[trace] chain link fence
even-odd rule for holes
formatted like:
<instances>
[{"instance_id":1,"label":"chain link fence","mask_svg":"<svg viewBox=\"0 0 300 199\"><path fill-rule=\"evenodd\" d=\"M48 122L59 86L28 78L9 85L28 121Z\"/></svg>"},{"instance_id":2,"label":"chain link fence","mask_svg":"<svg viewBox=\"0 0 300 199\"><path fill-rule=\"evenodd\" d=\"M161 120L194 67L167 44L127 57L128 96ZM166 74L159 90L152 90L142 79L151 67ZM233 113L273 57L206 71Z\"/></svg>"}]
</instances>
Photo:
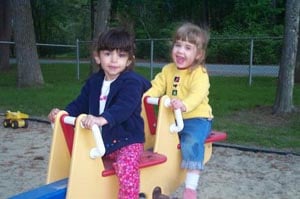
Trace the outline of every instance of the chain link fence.
<instances>
[{"instance_id":1,"label":"chain link fence","mask_svg":"<svg viewBox=\"0 0 300 199\"><path fill-rule=\"evenodd\" d=\"M251 85L253 76L278 76L280 57L283 37L232 37L228 38L222 37L211 38L207 53L207 68L211 75L236 76L249 76L249 84ZM74 63L76 67L76 78L80 80L80 67L82 67L82 63L91 63L92 41L82 41L77 39L74 45L37 43L37 48L41 63ZM161 67L170 61L171 40L168 38L164 38L160 39L136 39L136 67L144 67L149 68L149 75L152 80L154 74L154 68ZM0 41L0 45L11 45L11 61L15 62L14 42Z\"/></svg>"}]
</instances>

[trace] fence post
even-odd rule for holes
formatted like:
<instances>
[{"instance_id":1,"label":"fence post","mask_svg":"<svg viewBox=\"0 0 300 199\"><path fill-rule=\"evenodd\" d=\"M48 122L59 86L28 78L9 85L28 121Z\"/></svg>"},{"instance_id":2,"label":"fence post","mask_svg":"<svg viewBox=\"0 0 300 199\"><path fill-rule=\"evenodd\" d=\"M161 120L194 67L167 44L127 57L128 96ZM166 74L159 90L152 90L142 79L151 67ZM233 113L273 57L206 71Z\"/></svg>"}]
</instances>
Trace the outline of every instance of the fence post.
<instances>
[{"instance_id":1,"label":"fence post","mask_svg":"<svg viewBox=\"0 0 300 199\"><path fill-rule=\"evenodd\" d=\"M253 54L254 40L255 39L251 38L250 47L250 55L249 70L249 86L253 85L252 84L252 73L253 59Z\"/></svg>"},{"instance_id":2,"label":"fence post","mask_svg":"<svg viewBox=\"0 0 300 199\"><path fill-rule=\"evenodd\" d=\"M76 56L77 70L77 80L81 79L80 78L80 53L79 55L80 52L79 47L80 49L79 43L79 39L76 39Z\"/></svg>"},{"instance_id":3,"label":"fence post","mask_svg":"<svg viewBox=\"0 0 300 199\"><path fill-rule=\"evenodd\" d=\"M153 39L149 40L151 41L151 45L150 60L150 72L151 70L150 75L150 79L154 78L153 77L153 64L154 50L154 40Z\"/></svg>"}]
</instances>

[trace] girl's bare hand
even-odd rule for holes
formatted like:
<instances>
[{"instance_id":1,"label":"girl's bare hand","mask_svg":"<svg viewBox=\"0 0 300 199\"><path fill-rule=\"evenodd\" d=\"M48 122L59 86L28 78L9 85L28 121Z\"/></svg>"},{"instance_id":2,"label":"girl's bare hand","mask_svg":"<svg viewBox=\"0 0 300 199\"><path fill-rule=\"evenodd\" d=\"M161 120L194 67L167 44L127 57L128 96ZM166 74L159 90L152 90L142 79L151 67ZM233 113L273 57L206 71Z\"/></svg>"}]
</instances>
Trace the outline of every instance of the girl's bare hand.
<instances>
[{"instance_id":1,"label":"girl's bare hand","mask_svg":"<svg viewBox=\"0 0 300 199\"><path fill-rule=\"evenodd\" d=\"M171 99L171 107L174 109L179 109L183 112L186 111L186 108L182 101L178 99Z\"/></svg>"},{"instance_id":2,"label":"girl's bare hand","mask_svg":"<svg viewBox=\"0 0 300 199\"><path fill-rule=\"evenodd\" d=\"M55 119L57 115L60 110L61 109L55 108L53 108L48 115L48 118L52 124L53 123L55 122Z\"/></svg>"},{"instance_id":3,"label":"girl's bare hand","mask_svg":"<svg viewBox=\"0 0 300 199\"><path fill-rule=\"evenodd\" d=\"M92 115L88 115L82 119L82 124L84 128L86 128L91 129L94 124L98 125L97 124L97 122L98 118Z\"/></svg>"},{"instance_id":4,"label":"girl's bare hand","mask_svg":"<svg viewBox=\"0 0 300 199\"><path fill-rule=\"evenodd\" d=\"M83 127L86 128L91 129L93 125L102 126L108 123L106 119L100 116L101 117L97 117L92 115L87 115L87 116L83 118L81 122L82 122Z\"/></svg>"}]
</instances>

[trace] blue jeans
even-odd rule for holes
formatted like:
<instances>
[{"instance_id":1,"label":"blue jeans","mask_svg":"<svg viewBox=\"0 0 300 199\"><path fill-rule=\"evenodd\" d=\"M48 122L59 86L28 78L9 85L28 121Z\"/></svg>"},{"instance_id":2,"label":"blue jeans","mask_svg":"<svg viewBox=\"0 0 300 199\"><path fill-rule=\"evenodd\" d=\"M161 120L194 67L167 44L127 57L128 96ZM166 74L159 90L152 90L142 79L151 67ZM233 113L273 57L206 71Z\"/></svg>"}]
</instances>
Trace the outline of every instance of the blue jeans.
<instances>
[{"instance_id":1,"label":"blue jeans","mask_svg":"<svg viewBox=\"0 0 300 199\"><path fill-rule=\"evenodd\" d=\"M207 138L211 131L212 121L211 119L203 118L194 118L190 119L185 119L184 122L184 126L183 130L179 133L181 149L182 156L182 160L181 167L186 169L193 170L203 170L204 168L204 163L203 165L204 157L204 146L206 138Z\"/></svg>"}]
</instances>

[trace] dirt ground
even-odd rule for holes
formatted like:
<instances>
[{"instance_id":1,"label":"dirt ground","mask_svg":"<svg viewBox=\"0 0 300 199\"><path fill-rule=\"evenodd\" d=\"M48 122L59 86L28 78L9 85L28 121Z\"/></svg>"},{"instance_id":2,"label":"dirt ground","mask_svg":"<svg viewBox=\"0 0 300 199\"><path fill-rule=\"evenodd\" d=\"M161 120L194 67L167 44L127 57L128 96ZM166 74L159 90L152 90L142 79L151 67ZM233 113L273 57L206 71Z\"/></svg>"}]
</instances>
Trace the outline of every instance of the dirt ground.
<instances>
[{"instance_id":1,"label":"dirt ground","mask_svg":"<svg viewBox=\"0 0 300 199\"><path fill-rule=\"evenodd\" d=\"M272 153L250 152L224 147L214 147L212 158L206 166L206 170L202 173L198 190L199 198L204 199L251 199L255 198L264 199L298 199L300 195L300 189L299 185L300 179L300 156L290 155L280 155ZM0 131L0 198L3 199L13 195L38 186L45 183L47 170L48 159L52 134L50 124L29 121L29 128L24 129L22 128L18 129L4 128L1 124ZM183 187L182 185L172 196L181 198ZM1 121L4 117L0 117Z\"/></svg>"}]
</instances>

